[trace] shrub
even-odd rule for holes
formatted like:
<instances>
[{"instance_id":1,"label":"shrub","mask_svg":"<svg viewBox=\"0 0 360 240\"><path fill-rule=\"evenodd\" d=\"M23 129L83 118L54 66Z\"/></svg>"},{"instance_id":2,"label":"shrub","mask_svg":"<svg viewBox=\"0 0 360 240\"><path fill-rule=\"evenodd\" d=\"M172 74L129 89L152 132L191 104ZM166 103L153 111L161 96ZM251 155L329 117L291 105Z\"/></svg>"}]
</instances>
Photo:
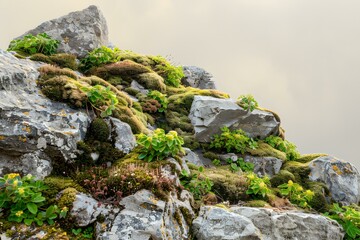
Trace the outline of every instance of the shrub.
<instances>
[{"instance_id":1,"label":"shrub","mask_svg":"<svg viewBox=\"0 0 360 240\"><path fill-rule=\"evenodd\" d=\"M25 36L21 39L11 41L9 46L8 51L13 51L22 52L28 54L42 53L46 55L50 55L56 53L56 51L58 47L59 41L53 39L45 33L40 33L35 36L30 34Z\"/></svg>"},{"instance_id":2,"label":"shrub","mask_svg":"<svg viewBox=\"0 0 360 240\"><path fill-rule=\"evenodd\" d=\"M255 108L259 107L258 106L258 103L253 96L249 94L250 95L241 95L238 99L237 104L246 110L250 110L251 113Z\"/></svg>"},{"instance_id":3,"label":"shrub","mask_svg":"<svg viewBox=\"0 0 360 240\"><path fill-rule=\"evenodd\" d=\"M15 173L11 173L4 176L5 177L0 177L0 208L3 215L8 216L8 221L21 223L23 221L26 225L30 225L34 222L40 226L46 221L50 224L53 224L55 219L59 217L64 219L68 210L67 208L59 209L56 205L46 206L45 197L42 196L42 192L47 189L42 180L34 180L34 177L30 175L21 178L19 174Z\"/></svg>"},{"instance_id":4,"label":"shrub","mask_svg":"<svg viewBox=\"0 0 360 240\"><path fill-rule=\"evenodd\" d=\"M291 202L304 208L309 207L308 203L312 200L314 196L314 192L310 190L304 190L302 186L297 183L295 183L291 180L287 181L289 182L278 186L280 190L281 195L288 197Z\"/></svg>"},{"instance_id":5,"label":"shrub","mask_svg":"<svg viewBox=\"0 0 360 240\"><path fill-rule=\"evenodd\" d=\"M296 145L292 143L277 136L269 135L264 141L274 148L281 151L285 153L288 160L295 160L300 157L300 153L297 150L297 149Z\"/></svg>"},{"instance_id":6,"label":"shrub","mask_svg":"<svg viewBox=\"0 0 360 240\"><path fill-rule=\"evenodd\" d=\"M246 194L253 195L257 196L258 195L262 196L264 198L272 191L268 188L268 184L270 184L269 180L267 177L261 178L257 177L255 173L249 173L247 176L248 182L249 184L248 189L246 192Z\"/></svg>"},{"instance_id":7,"label":"shrub","mask_svg":"<svg viewBox=\"0 0 360 240\"><path fill-rule=\"evenodd\" d=\"M183 153L185 151L181 148L184 143L183 139L179 136L178 136L176 131L171 131L165 135L165 130L158 128L152 134L148 135L142 134L144 133L138 135L137 143L141 146L141 153L138 158L145 160L149 162L156 160L161 160L167 157L174 156L181 152Z\"/></svg>"},{"instance_id":8,"label":"shrub","mask_svg":"<svg viewBox=\"0 0 360 240\"><path fill-rule=\"evenodd\" d=\"M168 102L168 98L167 100L166 95L161 93L161 92L154 90L155 91L150 91L147 96L159 102L161 106L162 107L158 108L158 112L164 112L167 108Z\"/></svg>"},{"instance_id":9,"label":"shrub","mask_svg":"<svg viewBox=\"0 0 360 240\"><path fill-rule=\"evenodd\" d=\"M118 58L117 54L120 50L117 48L112 49L104 46L102 46L102 47L94 49L93 51L89 52L87 56L81 60L81 64L80 69L84 71L87 71L93 67L96 67L105 64L110 63L117 62L119 58Z\"/></svg>"},{"instance_id":10,"label":"shrub","mask_svg":"<svg viewBox=\"0 0 360 240\"><path fill-rule=\"evenodd\" d=\"M181 172L180 179L182 186L193 194L194 198L194 199L199 200L204 196L209 193L210 193L213 185L214 185L212 181L209 178L205 177L205 178L200 175L204 171L204 167L200 167L197 169L198 173L188 173L188 172L184 170Z\"/></svg>"},{"instance_id":11,"label":"shrub","mask_svg":"<svg viewBox=\"0 0 360 240\"><path fill-rule=\"evenodd\" d=\"M177 66L177 67L170 64L166 59L161 56L152 56L154 57L150 57L156 64L155 69L154 69L158 74L164 78L166 86L167 85L177 87L181 84L181 79L185 76L183 72L183 68L181 66Z\"/></svg>"},{"instance_id":12,"label":"shrub","mask_svg":"<svg viewBox=\"0 0 360 240\"><path fill-rule=\"evenodd\" d=\"M224 150L224 149L228 152L233 152L245 154L244 153L247 147L254 149L257 147L257 143L252 139L247 136L246 136L245 132L239 129L240 130L236 130L230 131L231 130L227 127L223 127L222 130L221 128L222 132L220 135L214 135L214 138L210 144L210 148L214 148L220 150Z\"/></svg>"}]
</instances>

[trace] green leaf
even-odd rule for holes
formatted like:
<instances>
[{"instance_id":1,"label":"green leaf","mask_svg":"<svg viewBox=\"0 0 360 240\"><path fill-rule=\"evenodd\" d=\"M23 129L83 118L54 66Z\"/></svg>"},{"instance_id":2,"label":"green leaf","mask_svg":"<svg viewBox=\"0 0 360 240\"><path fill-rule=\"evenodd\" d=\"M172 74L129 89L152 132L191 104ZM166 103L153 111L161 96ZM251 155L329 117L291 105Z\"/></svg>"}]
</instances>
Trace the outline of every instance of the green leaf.
<instances>
[{"instance_id":1,"label":"green leaf","mask_svg":"<svg viewBox=\"0 0 360 240\"><path fill-rule=\"evenodd\" d=\"M34 219L24 219L24 223L29 226L30 225L33 223Z\"/></svg>"},{"instance_id":2,"label":"green leaf","mask_svg":"<svg viewBox=\"0 0 360 240\"><path fill-rule=\"evenodd\" d=\"M39 203L45 201L45 197L41 196L41 193L37 193L39 194L34 194L34 195L31 200L31 201L35 203Z\"/></svg>"},{"instance_id":3,"label":"green leaf","mask_svg":"<svg viewBox=\"0 0 360 240\"><path fill-rule=\"evenodd\" d=\"M27 208L32 214L36 214L38 210L38 208L36 204L32 202L28 203L27 204Z\"/></svg>"}]
</instances>

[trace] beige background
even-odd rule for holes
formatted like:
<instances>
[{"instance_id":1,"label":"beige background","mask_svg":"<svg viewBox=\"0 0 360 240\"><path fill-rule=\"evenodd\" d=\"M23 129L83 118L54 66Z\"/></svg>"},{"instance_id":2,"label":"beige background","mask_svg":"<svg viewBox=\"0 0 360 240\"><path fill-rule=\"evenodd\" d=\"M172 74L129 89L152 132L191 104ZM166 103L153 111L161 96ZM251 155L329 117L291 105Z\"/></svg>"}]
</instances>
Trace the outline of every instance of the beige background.
<instances>
[{"instance_id":1,"label":"beige background","mask_svg":"<svg viewBox=\"0 0 360 240\"><path fill-rule=\"evenodd\" d=\"M0 48L5 49L11 39L38 25L43 21L61 16L71 11L80 10L91 4L98 5L107 19L111 42L123 49L130 49L140 53L170 56L174 64L195 65L205 68L215 76L218 89L228 92L235 98L241 94L253 93L261 106L274 110L280 114L288 139L296 143L302 153L325 152L355 163L360 170L360 161L358 153L360 128L359 124L360 110L358 106L360 99L358 92L360 88L360 1L306 0L113 0L92 1L74 0L51 1L45 0L21 1L17 0L0 0L0 29L1 33Z\"/></svg>"}]
</instances>

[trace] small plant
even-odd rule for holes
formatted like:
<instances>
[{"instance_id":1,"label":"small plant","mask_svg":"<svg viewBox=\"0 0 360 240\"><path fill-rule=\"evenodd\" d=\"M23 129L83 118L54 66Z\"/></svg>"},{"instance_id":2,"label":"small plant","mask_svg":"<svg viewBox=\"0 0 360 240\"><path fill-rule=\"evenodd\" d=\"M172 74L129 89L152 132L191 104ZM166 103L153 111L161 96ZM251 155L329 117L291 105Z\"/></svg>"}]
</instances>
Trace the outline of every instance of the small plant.
<instances>
[{"instance_id":1,"label":"small plant","mask_svg":"<svg viewBox=\"0 0 360 240\"><path fill-rule=\"evenodd\" d=\"M141 150L141 154L139 155L139 159L145 160L149 162L157 160L162 160L167 157L172 157L177 155L178 153L183 152L182 146L184 143L183 139L179 136L178 136L176 131L171 131L165 135L165 130L158 128L150 135L146 135L142 133L138 135L137 143L142 146Z\"/></svg>"},{"instance_id":2,"label":"small plant","mask_svg":"<svg viewBox=\"0 0 360 240\"><path fill-rule=\"evenodd\" d=\"M93 227L89 226L91 227L84 228L86 229L79 228L77 229L73 228L72 230L72 234L73 234L80 239L92 239L93 237L93 231L94 231Z\"/></svg>"},{"instance_id":3,"label":"small plant","mask_svg":"<svg viewBox=\"0 0 360 240\"><path fill-rule=\"evenodd\" d=\"M96 67L104 64L111 63L119 61L119 57L118 55L120 51L117 47L113 49L103 46L102 47L94 49L93 51L89 52L87 56L81 60L81 64L80 69L84 71L87 71L93 67Z\"/></svg>"},{"instance_id":4,"label":"small plant","mask_svg":"<svg viewBox=\"0 0 360 240\"><path fill-rule=\"evenodd\" d=\"M314 196L314 192L310 190L304 190L302 186L296 183L295 183L291 180L287 181L289 182L278 186L280 190L281 195L286 196L292 203L304 208L305 208L309 207L309 203L312 199Z\"/></svg>"},{"instance_id":5,"label":"small plant","mask_svg":"<svg viewBox=\"0 0 360 240\"><path fill-rule=\"evenodd\" d=\"M141 102L141 105L143 112L153 113L157 112L160 107L161 109L161 105L157 100L153 99L149 99L151 100L146 100L145 102Z\"/></svg>"},{"instance_id":6,"label":"small plant","mask_svg":"<svg viewBox=\"0 0 360 240\"><path fill-rule=\"evenodd\" d=\"M196 200L199 200L205 195L211 191L213 184L211 180L206 177L205 178L201 176L201 173L205 170L202 166L198 168L198 175L197 173L189 174L186 170L182 170L180 177L180 179L182 186L186 189L191 192Z\"/></svg>"},{"instance_id":7,"label":"small plant","mask_svg":"<svg viewBox=\"0 0 360 240\"><path fill-rule=\"evenodd\" d=\"M22 52L28 54L43 53L41 54L50 55L56 53L59 43L59 41L53 39L45 33L40 33L35 36L30 34L25 36L21 39L11 41L9 46L8 51L16 51L21 53Z\"/></svg>"},{"instance_id":8,"label":"small plant","mask_svg":"<svg viewBox=\"0 0 360 240\"><path fill-rule=\"evenodd\" d=\"M16 173L12 173L0 178L0 210L4 216L8 216L8 221L21 223L23 221L26 225L30 225L34 222L41 227L46 220L49 224L53 224L55 219L59 217L61 218L65 218L68 210L65 206L61 211L56 205L46 206L45 197L42 196L42 191L46 190L47 188L41 180L35 180L33 176L29 175L22 178Z\"/></svg>"},{"instance_id":9,"label":"small plant","mask_svg":"<svg viewBox=\"0 0 360 240\"><path fill-rule=\"evenodd\" d=\"M254 164L250 162L245 162L243 158L238 158L236 162L235 162L230 158L226 160L230 165L230 170L234 172L241 170L245 172L250 172L254 170Z\"/></svg>"},{"instance_id":10,"label":"small plant","mask_svg":"<svg viewBox=\"0 0 360 240\"><path fill-rule=\"evenodd\" d=\"M103 117L112 116L112 111L116 109L115 108L116 104L118 104L118 100L115 93L110 90L110 87L106 87L99 85L94 85L96 86L86 87L84 86L80 88L81 90L87 94L88 99L90 103L93 107L101 112L100 116Z\"/></svg>"},{"instance_id":11,"label":"small plant","mask_svg":"<svg viewBox=\"0 0 360 240\"><path fill-rule=\"evenodd\" d=\"M339 204L335 203L336 204L333 204L329 212L325 213L324 215L332 219L337 221L342 226L345 231L345 235L344 239L359 239L360 237L360 212L351 207L347 206L340 207Z\"/></svg>"},{"instance_id":12,"label":"small plant","mask_svg":"<svg viewBox=\"0 0 360 240\"><path fill-rule=\"evenodd\" d=\"M248 191L247 189L246 194L258 196L259 195L263 197L264 199L267 195L267 194L271 192L271 191L268 186L270 183L268 177L261 178L257 177L255 173L249 173L247 176L249 186L248 187Z\"/></svg>"},{"instance_id":13,"label":"small plant","mask_svg":"<svg viewBox=\"0 0 360 240\"><path fill-rule=\"evenodd\" d=\"M288 160L294 160L300 157L300 153L297 150L297 149L296 145L292 143L277 136L269 135L264 141L268 144L274 148L283 152L286 153L286 156Z\"/></svg>"},{"instance_id":14,"label":"small plant","mask_svg":"<svg viewBox=\"0 0 360 240\"><path fill-rule=\"evenodd\" d=\"M170 64L166 59L161 56L154 56L150 58L156 63L155 71L164 78L166 86L167 85L177 87L181 84L181 79L185 76L183 72L183 68L180 66L177 67Z\"/></svg>"},{"instance_id":15,"label":"small plant","mask_svg":"<svg viewBox=\"0 0 360 240\"><path fill-rule=\"evenodd\" d=\"M241 95L238 99L237 104L243 108L243 109L248 110L251 112L256 108L258 107L258 103L252 95Z\"/></svg>"},{"instance_id":16,"label":"small plant","mask_svg":"<svg viewBox=\"0 0 360 240\"><path fill-rule=\"evenodd\" d=\"M246 135L244 131L240 130L236 130L230 131L231 130L227 127L223 127L222 130L221 128L222 132L220 135L214 135L214 139L213 140L210 144L210 148L214 148L219 150L223 150L224 149L228 152L244 153L247 147L256 148L258 143L254 143L255 141L247 136Z\"/></svg>"},{"instance_id":17,"label":"small plant","mask_svg":"<svg viewBox=\"0 0 360 240\"><path fill-rule=\"evenodd\" d=\"M211 162L216 166L220 166L221 165L221 161L219 159L215 159Z\"/></svg>"},{"instance_id":18,"label":"small plant","mask_svg":"<svg viewBox=\"0 0 360 240\"><path fill-rule=\"evenodd\" d=\"M168 98L167 100L166 95L161 93L161 92L155 90L148 92L148 97L157 101L160 103L161 107L156 110L159 112L164 112L167 108L168 102Z\"/></svg>"}]
</instances>

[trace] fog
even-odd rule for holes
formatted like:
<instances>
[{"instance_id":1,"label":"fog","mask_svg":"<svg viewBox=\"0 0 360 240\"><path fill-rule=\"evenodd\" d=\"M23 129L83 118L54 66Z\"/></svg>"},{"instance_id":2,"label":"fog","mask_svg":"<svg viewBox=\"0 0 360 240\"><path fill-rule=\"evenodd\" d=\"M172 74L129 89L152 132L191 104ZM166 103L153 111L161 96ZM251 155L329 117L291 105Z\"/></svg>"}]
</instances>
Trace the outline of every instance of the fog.
<instances>
[{"instance_id":1,"label":"fog","mask_svg":"<svg viewBox=\"0 0 360 240\"><path fill-rule=\"evenodd\" d=\"M348 0L341 1L323 0L168 0L145 0L61 1L37 0L28 1L12 0L0 0L1 9L0 22L1 35L0 48L6 49L9 41L43 22L86 7L91 4L99 6L107 20L112 43L123 49L128 49L141 53L169 56L174 64L201 66L214 75L218 89L230 93L234 99L243 94L253 94L261 106L276 111L281 117L283 127L286 131L286 137L297 145L301 153L327 153L352 162L360 169L360 162L356 149L359 143L360 127L359 121L360 110L357 105L360 101L359 89L360 69L360 2Z\"/></svg>"}]
</instances>

